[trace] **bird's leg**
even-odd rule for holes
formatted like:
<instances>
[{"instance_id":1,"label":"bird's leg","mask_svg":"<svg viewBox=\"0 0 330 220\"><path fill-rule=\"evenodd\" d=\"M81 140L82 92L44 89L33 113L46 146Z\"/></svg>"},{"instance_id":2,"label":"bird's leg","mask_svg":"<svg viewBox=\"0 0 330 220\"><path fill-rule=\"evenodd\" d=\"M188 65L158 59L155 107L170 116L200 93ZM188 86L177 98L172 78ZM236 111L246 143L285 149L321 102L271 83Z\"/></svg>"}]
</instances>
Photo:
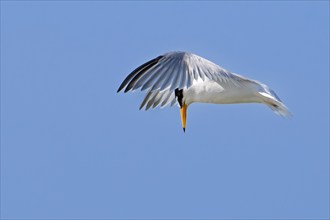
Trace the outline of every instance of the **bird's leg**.
<instances>
[{"instance_id":1,"label":"bird's leg","mask_svg":"<svg viewBox=\"0 0 330 220\"><path fill-rule=\"evenodd\" d=\"M182 88L180 91L177 87L177 89L175 89L175 95L180 106L180 112L182 124L183 131L185 132L186 124L186 114L187 106L184 102L183 104L183 92Z\"/></svg>"}]
</instances>

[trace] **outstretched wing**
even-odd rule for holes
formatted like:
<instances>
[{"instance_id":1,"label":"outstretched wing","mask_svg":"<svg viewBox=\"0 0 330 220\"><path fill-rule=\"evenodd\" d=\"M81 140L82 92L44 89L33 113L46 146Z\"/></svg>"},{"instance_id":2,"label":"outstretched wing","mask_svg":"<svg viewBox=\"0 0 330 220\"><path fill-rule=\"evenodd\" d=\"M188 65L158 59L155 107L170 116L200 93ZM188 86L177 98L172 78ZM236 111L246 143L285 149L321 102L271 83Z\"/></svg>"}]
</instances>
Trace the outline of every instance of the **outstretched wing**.
<instances>
[{"instance_id":1,"label":"outstretched wing","mask_svg":"<svg viewBox=\"0 0 330 220\"><path fill-rule=\"evenodd\" d=\"M164 107L169 104L174 105L176 101L174 93L175 89L181 89L188 88L192 85L194 80L202 79L203 80L212 80L218 82L219 84L231 82L231 83L236 84L240 82L249 80L236 74L233 74L208 60L194 54L183 52L170 52L155 58L145 63L137 68L127 76L120 86L117 92L119 92L125 88L124 92L126 92L141 89L141 91L148 90L148 91L140 107L141 110L146 104L146 110L152 107L154 108L158 106Z\"/></svg>"}]
</instances>

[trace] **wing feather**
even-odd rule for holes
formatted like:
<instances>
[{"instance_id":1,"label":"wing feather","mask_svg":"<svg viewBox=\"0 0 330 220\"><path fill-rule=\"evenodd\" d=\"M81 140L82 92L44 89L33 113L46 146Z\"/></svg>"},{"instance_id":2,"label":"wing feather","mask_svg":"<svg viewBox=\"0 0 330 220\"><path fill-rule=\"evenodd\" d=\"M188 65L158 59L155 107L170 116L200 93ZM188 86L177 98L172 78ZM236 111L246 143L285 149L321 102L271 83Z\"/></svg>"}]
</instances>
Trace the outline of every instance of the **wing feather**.
<instances>
[{"instance_id":1,"label":"wing feather","mask_svg":"<svg viewBox=\"0 0 330 220\"><path fill-rule=\"evenodd\" d=\"M178 74L178 70L177 67L179 63L179 59L173 59L171 64L172 68L171 70L172 70L169 76L169 77L164 84L162 88L163 89L164 89L171 86L172 84L176 82L175 79L176 78Z\"/></svg>"},{"instance_id":2,"label":"wing feather","mask_svg":"<svg viewBox=\"0 0 330 220\"><path fill-rule=\"evenodd\" d=\"M152 95L152 91L148 91L148 92L143 101L141 104L139 109L141 110L149 100L150 96Z\"/></svg>"},{"instance_id":3,"label":"wing feather","mask_svg":"<svg viewBox=\"0 0 330 220\"><path fill-rule=\"evenodd\" d=\"M175 75L176 60L170 60L170 62L168 66L167 73L162 75L162 78L159 78L152 88L150 89L155 90L158 88L161 90L163 90L170 86L170 85L172 82L173 78Z\"/></svg>"},{"instance_id":4,"label":"wing feather","mask_svg":"<svg viewBox=\"0 0 330 220\"><path fill-rule=\"evenodd\" d=\"M117 92L119 92L129 83L133 81L136 76L140 74L141 75L148 69L152 66L156 64L163 56L158 56L158 57L147 62L143 64L137 68L127 76L120 86Z\"/></svg>"},{"instance_id":5,"label":"wing feather","mask_svg":"<svg viewBox=\"0 0 330 220\"><path fill-rule=\"evenodd\" d=\"M149 100L147 104L146 109L147 110L152 106L155 101L156 98L159 93L159 91L154 91L152 96Z\"/></svg>"},{"instance_id":6,"label":"wing feather","mask_svg":"<svg viewBox=\"0 0 330 220\"><path fill-rule=\"evenodd\" d=\"M162 64L159 69L153 74L149 77L149 79L144 82L142 87L141 89L142 91L149 88L154 87L154 86L158 79L163 77L167 74L168 66L165 62L163 66ZM157 89L153 89L151 90L155 90Z\"/></svg>"},{"instance_id":7,"label":"wing feather","mask_svg":"<svg viewBox=\"0 0 330 220\"><path fill-rule=\"evenodd\" d=\"M152 108L153 106L153 108L157 107L162 100L163 97L165 93L160 91L157 95L154 100Z\"/></svg>"},{"instance_id":8,"label":"wing feather","mask_svg":"<svg viewBox=\"0 0 330 220\"><path fill-rule=\"evenodd\" d=\"M148 81L149 78L153 76L154 73L159 71L162 67L161 65L157 64L155 65L149 69L138 79L132 88L132 90L136 90L143 86L146 81ZM142 89L141 90L142 92Z\"/></svg>"},{"instance_id":9,"label":"wing feather","mask_svg":"<svg viewBox=\"0 0 330 220\"><path fill-rule=\"evenodd\" d=\"M172 99L176 97L175 96L174 93L167 90L164 92L166 93L163 98L161 105L161 107L163 107L167 106Z\"/></svg>"}]
</instances>

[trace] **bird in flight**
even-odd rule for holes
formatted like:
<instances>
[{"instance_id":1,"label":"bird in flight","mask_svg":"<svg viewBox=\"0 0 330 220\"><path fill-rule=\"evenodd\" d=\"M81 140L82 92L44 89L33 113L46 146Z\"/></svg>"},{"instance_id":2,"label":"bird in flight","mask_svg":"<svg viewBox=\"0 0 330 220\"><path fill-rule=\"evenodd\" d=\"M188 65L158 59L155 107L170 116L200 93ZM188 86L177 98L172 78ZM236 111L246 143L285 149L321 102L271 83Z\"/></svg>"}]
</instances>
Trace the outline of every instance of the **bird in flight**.
<instances>
[{"instance_id":1,"label":"bird in flight","mask_svg":"<svg viewBox=\"0 0 330 220\"><path fill-rule=\"evenodd\" d=\"M204 103L224 104L245 103L261 103L266 105L272 109L277 114L285 117L290 115L287 108L273 90L266 85L255 80L249 79L240 75L230 72L208 60L192 53L184 52L168 52L153 59L141 65L128 75L119 87L117 92L120 92L123 88L125 93L139 89L143 91L147 90L146 96L141 104L140 109L145 108L147 111L150 107L154 108L158 106L164 107L168 105L172 106L176 104L180 107L180 112L183 131L186 129L186 121L187 109L189 105L195 102Z\"/></svg>"}]
</instances>

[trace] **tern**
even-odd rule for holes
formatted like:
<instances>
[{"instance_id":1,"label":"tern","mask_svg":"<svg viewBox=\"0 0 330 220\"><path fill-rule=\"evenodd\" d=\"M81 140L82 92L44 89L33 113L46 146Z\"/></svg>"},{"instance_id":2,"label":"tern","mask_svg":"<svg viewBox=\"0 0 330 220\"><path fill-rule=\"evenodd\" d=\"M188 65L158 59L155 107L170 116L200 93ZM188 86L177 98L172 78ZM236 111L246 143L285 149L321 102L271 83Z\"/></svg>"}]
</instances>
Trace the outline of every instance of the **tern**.
<instances>
[{"instance_id":1,"label":"tern","mask_svg":"<svg viewBox=\"0 0 330 220\"><path fill-rule=\"evenodd\" d=\"M231 72L208 60L197 55L187 52L176 51L166 53L155 58L145 63L138 67L126 77L119 87L117 93L124 89L124 93L140 89L142 91L147 90L146 95L141 104L140 109L145 108L147 111L150 107L154 108L158 106L164 107L168 105L172 106L176 104L180 107L181 122L183 130L185 133L186 125L187 109L189 105L196 102L203 103L225 104L244 103L259 103L264 104L272 109L277 114L284 117L289 116L290 112L273 90L263 83L242 76Z\"/></svg>"}]
</instances>

